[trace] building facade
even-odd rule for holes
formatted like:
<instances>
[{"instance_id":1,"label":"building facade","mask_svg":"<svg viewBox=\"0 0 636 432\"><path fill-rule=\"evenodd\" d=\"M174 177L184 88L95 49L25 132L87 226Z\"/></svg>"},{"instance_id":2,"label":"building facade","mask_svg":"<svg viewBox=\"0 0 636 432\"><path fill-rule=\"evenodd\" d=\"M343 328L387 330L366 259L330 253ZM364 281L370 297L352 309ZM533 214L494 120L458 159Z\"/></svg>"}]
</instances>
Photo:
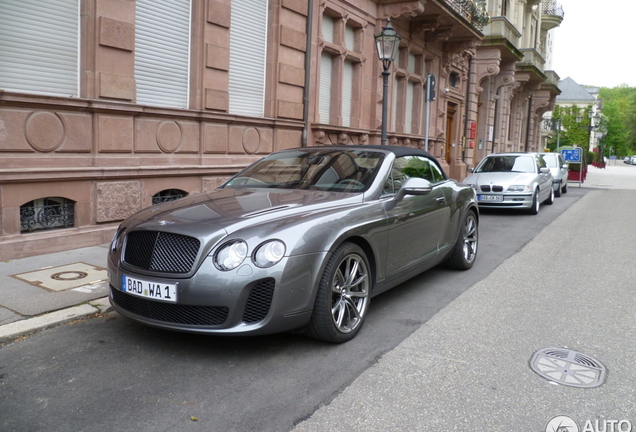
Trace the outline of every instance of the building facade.
<instances>
[{"instance_id":1,"label":"building facade","mask_svg":"<svg viewBox=\"0 0 636 432\"><path fill-rule=\"evenodd\" d=\"M471 0L73 0L54 2L0 0L0 43L0 260L107 243L121 220L148 205L190 194L209 192L245 166L272 151L308 145L348 144L380 144L383 97L381 67L373 38L389 21L402 38L399 53L391 68L387 124L389 144L429 148L453 178L464 179L467 170L492 151L533 150L539 148L538 120L558 95L556 74L545 71L546 33L563 19L542 8L553 1ZM427 75L436 76L436 99L428 103L425 93Z\"/></svg>"},{"instance_id":2,"label":"building facade","mask_svg":"<svg viewBox=\"0 0 636 432\"><path fill-rule=\"evenodd\" d=\"M485 39L477 49L478 119L477 145L471 161L476 164L488 154L496 152L523 151L543 151L541 136L542 115L553 108L556 97L560 92L558 85L559 76L553 71L546 69L546 59L551 59L552 41L550 31L562 22L564 13L555 1L530 0L526 1L492 0L488 3L488 11L491 17L490 24L484 29Z\"/></svg>"}]
</instances>

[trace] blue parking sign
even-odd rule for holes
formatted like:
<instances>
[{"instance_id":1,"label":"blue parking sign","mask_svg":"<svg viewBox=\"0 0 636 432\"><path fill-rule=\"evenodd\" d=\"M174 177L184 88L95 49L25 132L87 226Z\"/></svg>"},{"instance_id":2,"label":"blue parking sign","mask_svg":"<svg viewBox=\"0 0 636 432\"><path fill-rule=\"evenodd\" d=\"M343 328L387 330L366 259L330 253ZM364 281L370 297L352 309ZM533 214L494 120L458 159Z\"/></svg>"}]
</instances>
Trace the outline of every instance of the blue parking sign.
<instances>
[{"instance_id":1,"label":"blue parking sign","mask_svg":"<svg viewBox=\"0 0 636 432\"><path fill-rule=\"evenodd\" d=\"M565 162L581 162L581 151L580 147L575 149L562 149L561 151L563 158Z\"/></svg>"}]
</instances>

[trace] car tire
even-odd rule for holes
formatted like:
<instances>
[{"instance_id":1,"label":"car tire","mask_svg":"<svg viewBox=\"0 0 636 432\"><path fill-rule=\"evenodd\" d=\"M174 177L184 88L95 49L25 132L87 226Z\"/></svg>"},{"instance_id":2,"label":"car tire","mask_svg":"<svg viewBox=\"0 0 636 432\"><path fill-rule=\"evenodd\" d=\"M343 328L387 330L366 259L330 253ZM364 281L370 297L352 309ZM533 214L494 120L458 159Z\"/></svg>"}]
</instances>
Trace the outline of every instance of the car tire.
<instances>
[{"instance_id":1,"label":"car tire","mask_svg":"<svg viewBox=\"0 0 636 432\"><path fill-rule=\"evenodd\" d=\"M372 286L372 277L367 257L363 250L354 243L346 242L337 248L328 261L318 286L313 312L305 333L310 337L332 343L342 343L353 339L361 329L368 311Z\"/></svg>"},{"instance_id":2,"label":"car tire","mask_svg":"<svg viewBox=\"0 0 636 432\"><path fill-rule=\"evenodd\" d=\"M478 219L473 211L469 211L464 218L460 227L459 234L451 255L446 261L446 265L450 268L461 270L467 270L472 267L476 257L478 248Z\"/></svg>"},{"instance_id":3,"label":"car tire","mask_svg":"<svg viewBox=\"0 0 636 432\"><path fill-rule=\"evenodd\" d=\"M562 189L562 193L567 193L567 184L565 184Z\"/></svg>"},{"instance_id":4,"label":"car tire","mask_svg":"<svg viewBox=\"0 0 636 432\"><path fill-rule=\"evenodd\" d=\"M539 191L540 190L536 189L534 194L533 197L532 207L528 210L528 213L532 215L537 215L539 211L540 204L539 199Z\"/></svg>"},{"instance_id":5,"label":"car tire","mask_svg":"<svg viewBox=\"0 0 636 432\"><path fill-rule=\"evenodd\" d=\"M555 191L555 197L560 197L562 192L562 184L563 183L559 182L558 186Z\"/></svg>"},{"instance_id":6,"label":"car tire","mask_svg":"<svg viewBox=\"0 0 636 432\"><path fill-rule=\"evenodd\" d=\"M549 197L544 201L545 204L552 205L554 202L555 195L554 188L552 187L550 187Z\"/></svg>"}]
</instances>

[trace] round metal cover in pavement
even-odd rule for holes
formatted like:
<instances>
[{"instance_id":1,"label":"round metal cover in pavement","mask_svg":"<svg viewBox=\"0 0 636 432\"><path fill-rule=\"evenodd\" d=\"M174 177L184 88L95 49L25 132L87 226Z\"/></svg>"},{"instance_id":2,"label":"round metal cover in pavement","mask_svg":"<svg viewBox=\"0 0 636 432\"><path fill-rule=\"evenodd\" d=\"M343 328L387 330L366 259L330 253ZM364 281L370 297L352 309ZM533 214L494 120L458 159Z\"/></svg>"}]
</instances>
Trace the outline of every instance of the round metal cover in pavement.
<instances>
[{"instance_id":1,"label":"round metal cover in pavement","mask_svg":"<svg viewBox=\"0 0 636 432\"><path fill-rule=\"evenodd\" d=\"M587 388L598 387L604 383L606 372L606 368L598 361L582 353L564 348L545 348L536 352L529 363L533 371L545 378L556 383L574 387Z\"/></svg>"}]
</instances>

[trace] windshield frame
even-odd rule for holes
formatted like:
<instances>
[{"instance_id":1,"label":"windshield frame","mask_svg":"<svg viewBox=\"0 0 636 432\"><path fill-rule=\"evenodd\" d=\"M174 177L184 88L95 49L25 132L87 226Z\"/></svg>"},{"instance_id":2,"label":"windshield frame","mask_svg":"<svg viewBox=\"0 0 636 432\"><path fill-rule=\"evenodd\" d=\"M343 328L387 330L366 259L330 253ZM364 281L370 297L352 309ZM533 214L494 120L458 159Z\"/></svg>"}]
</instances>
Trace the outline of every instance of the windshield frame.
<instances>
[{"instance_id":1,"label":"windshield frame","mask_svg":"<svg viewBox=\"0 0 636 432\"><path fill-rule=\"evenodd\" d=\"M369 189L378 173L386 157L384 152L368 149L301 148L272 153L249 166L225 182L220 188L254 188L308 190L317 190L356 193L362 193Z\"/></svg>"}]
</instances>

